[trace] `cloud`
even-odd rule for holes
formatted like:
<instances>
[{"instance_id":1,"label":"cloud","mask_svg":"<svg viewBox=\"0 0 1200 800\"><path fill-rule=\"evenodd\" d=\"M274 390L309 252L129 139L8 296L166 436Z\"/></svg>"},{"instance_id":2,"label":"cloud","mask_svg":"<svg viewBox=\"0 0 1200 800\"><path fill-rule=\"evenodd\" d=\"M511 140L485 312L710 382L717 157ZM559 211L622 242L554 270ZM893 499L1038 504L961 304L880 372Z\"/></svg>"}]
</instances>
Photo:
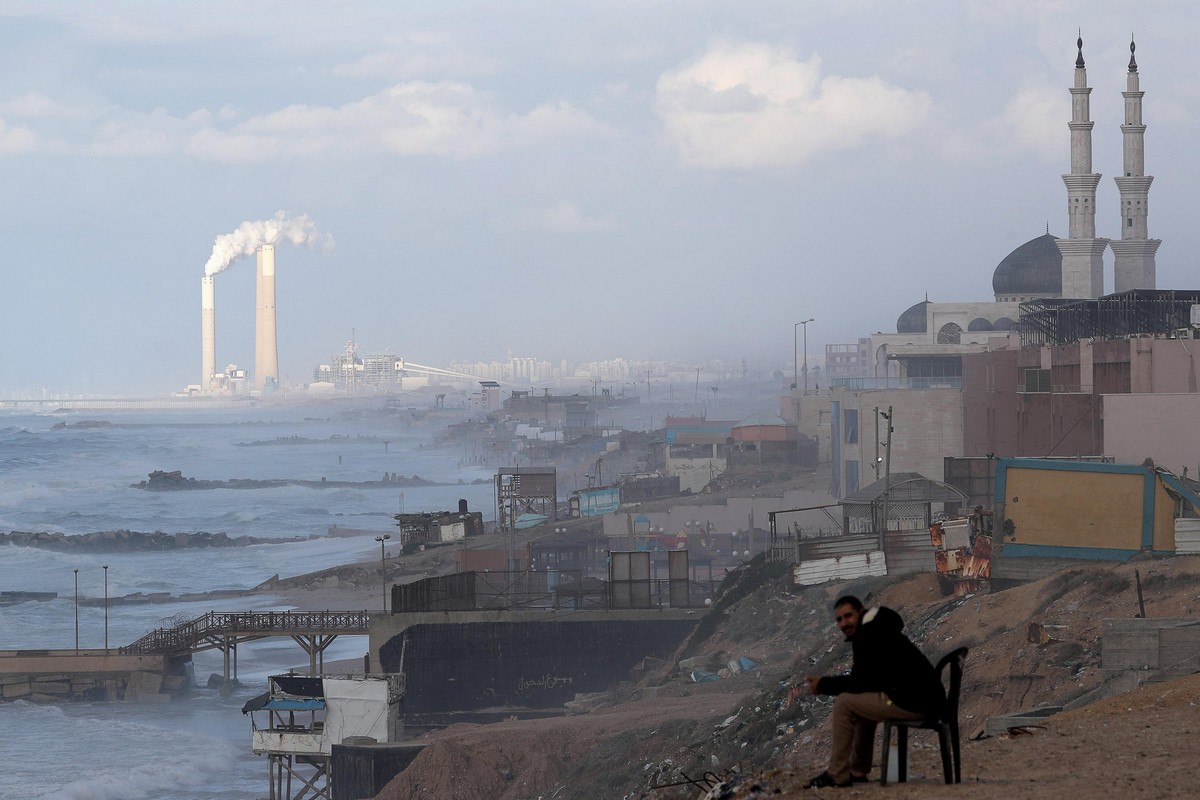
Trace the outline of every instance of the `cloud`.
<instances>
[{"instance_id":1,"label":"cloud","mask_svg":"<svg viewBox=\"0 0 1200 800\"><path fill-rule=\"evenodd\" d=\"M0 155L13 155L32 152L37 147L37 139L34 133L24 126L9 126L5 120L0 117Z\"/></svg>"},{"instance_id":2,"label":"cloud","mask_svg":"<svg viewBox=\"0 0 1200 800\"><path fill-rule=\"evenodd\" d=\"M1071 112L1068 94L1063 88L1038 84L1021 87L1009 99L1000 113L986 118L975 124L960 128L949 128L942 140L941 150L947 157L959 161L968 161L986 158L1024 157L1031 153L1041 160L1050 161L1065 159L1069 138L1067 125Z\"/></svg>"},{"instance_id":3,"label":"cloud","mask_svg":"<svg viewBox=\"0 0 1200 800\"><path fill-rule=\"evenodd\" d=\"M1021 89L1009 100L1003 112L1001 124L1011 131L1016 141L1024 148L1048 158L1061 156L1068 140L1066 131L1070 110L1067 94L1061 87L1029 86Z\"/></svg>"},{"instance_id":4,"label":"cloud","mask_svg":"<svg viewBox=\"0 0 1200 800\"><path fill-rule=\"evenodd\" d=\"M337 65L331 70L335 76L357 78L383 78L389 80L404 80L441 75L469 76L494 73L499 62L456 47L446 35L431 33L416 33L386 38L385 49L367 54L351 62Z\"/></svg>"},{"instance_id":5,"label":"cloud","mask_svg":"<svg viewBox=\"0 0 1200 800\"><path fill-rule=\"evenodd\" d=\"M0 114L31 119L44 118L61 118L81 116L84 112L77 108L73 108L53 100L38 92L29 92L23 95L16 96L0 104Z\"/></svg>"},{"instance_id":6,"label":"cloud","mask_svg":"<svg viewBox=\"0 0 1200 800\"><path fill-rule=\"evenodd\" d=\"M927 116L932 103L926 92L902 89L878 77L857 78L823 75L818 55L799 62L790 51L761 43L717 43L695 62L661 75L657 83L656 109L682 163L690 167L713 169L752 169L803 164L827 153L858 148L870 141L902 137L917 128Z\"/></svg>"},{"instance_id":7,"label":"cloud","mask_svg":"<svg viewBox=\"0 0 1200 800\"><path fill-rule=\"evenodd\" d=\"M149 112L130 112L119 109L103 109L84 121L82 132L73 129L74 139L62 133L54 152L77 152L110 157L161 156L179 152L201 160L241 163L323 155L357 155L383 152L403 156L434 156L469 159L522 148L543 146L555 140L608 135L608 127L563 100L548 102L521 113L501 109L498 98L463 82L401 82L371 96L339 106L293 105L249 118L229 106L214 113L202 108L179 117L159 109ZM54 104L47 99L42 105L50 109Z\"/></svg>"},{"instance_id":8,"label":"cloud","mask_svg":"<svg viewBox=\"0 0 1200 800\"><path fill-rule=\"evenodd\" d=\"M611 219L602 217L587 217L576 204L566 201L559 202L544 208L530 210L521 215L519 222L526 228L562 233L591 232L610 230L616 226Z\"/></svg>"}]
</instances>

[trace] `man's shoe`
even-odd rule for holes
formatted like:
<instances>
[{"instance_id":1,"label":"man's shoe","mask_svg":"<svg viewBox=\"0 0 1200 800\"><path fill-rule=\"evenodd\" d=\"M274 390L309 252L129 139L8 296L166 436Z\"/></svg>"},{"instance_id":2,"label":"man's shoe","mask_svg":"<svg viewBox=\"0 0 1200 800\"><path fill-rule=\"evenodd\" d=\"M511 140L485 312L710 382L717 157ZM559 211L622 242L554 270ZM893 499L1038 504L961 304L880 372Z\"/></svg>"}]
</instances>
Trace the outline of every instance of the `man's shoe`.
<instances>
[{"instance_id":1,"label":"man's shoe","mask_svg":"<svg viewBox=\"0 0 1200 800\"><path fill-rule=\"evenodd\" d=\"M850 781L852 783L866 783L870 780L868 776L864 775L857 775L851 774Z\"/></svg>"},{"instance_id":2,"label":"man's shoe","mask_svg":"<svg viewBox=\"0 0 1200 800\"><path fill-rule=\"evenodd\" d=\"M838 783L826 770L810 780L803 788L820 788L835 787L840 788L850 786L852 782Z\"/></svg>"}]
</instances>

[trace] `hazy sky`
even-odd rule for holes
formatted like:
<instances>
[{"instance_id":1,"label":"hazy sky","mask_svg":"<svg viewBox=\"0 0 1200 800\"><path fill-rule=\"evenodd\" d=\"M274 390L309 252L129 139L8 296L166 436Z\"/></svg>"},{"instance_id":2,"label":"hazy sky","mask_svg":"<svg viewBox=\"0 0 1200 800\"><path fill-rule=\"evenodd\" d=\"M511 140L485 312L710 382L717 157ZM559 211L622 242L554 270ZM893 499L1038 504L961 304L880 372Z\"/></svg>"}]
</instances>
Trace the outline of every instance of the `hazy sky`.
<instances>
[{"instance_id":1,"label":"hazy sky","mask_svg":"<svg viewBox=\"0 0 1200 800\"><path fill-rule=\"evenodd\" d=\"M581 2L55 2L8 0L0 10L0 229L4 245L0 308L0 395L29 390L166 392L199 380L199 284L216 236L281 211L306 215L337 243L331 252L281 245L277 254L280 361L285 377L302 382L356 331L361 352L391 351L423 364L518 355L581 361L608 357L792 361L792 322L809 317L809 350L887 328L915 300L990 300L992 269L1011 249L1046 230L1064 236L1069 100L1077 28L1082 26L1092 94L1100 235L1119 236L1116 186L1129 35L1136 32L1145 109L1151 235L1164 241L1158 254L1159 288L1200 288L1190 187L1200 182L1200 23L1195 3L841 0ZM250 257L217 276L217 362L253 367L254 268Z\"/></svg>"}]
</instances>

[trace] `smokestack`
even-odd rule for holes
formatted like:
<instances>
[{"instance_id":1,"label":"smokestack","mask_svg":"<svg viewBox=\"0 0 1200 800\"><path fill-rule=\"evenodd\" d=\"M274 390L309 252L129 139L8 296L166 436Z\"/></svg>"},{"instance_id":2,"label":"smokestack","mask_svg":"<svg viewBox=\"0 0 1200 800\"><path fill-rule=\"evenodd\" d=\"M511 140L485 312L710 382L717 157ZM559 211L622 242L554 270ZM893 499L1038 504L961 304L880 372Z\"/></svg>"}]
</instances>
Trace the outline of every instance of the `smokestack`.
<instances>
[{"instance_id":1,"label":"smokestack","mask_svg":"<svg viewBox=\"0 0 1200 800\"><path fill-rule=\"evenodd\" d=\"M212 377L216 370L215 347L216 338L215 329L215 288L213 275L205 275L202 279L202 379L200 384L202 392L207 394L211 389Z\"/></svg>"},{"instance_id":2,"label":"smokestack","mask_svg":"<svg viewBox=\"0 0 1200 800\"><path fill-rule=\"evenodd\" d=\"M260 390L268 390L278 387L279 377L277 346L275 272L275 244L263 244L257 250L257 286L255 383Z\"/></svg>"}]
</instances>

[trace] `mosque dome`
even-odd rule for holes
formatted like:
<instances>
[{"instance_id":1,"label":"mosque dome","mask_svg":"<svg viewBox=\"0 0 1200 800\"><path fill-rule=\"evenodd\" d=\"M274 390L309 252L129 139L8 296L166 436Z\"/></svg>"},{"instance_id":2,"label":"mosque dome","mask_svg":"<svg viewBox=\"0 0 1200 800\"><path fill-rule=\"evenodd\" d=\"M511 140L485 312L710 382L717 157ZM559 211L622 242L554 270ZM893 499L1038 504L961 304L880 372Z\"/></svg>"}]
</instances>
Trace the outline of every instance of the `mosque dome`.
<instances>
[{"instance_id":1,"label":"mosque dome","mask_svg":"<svg viewBox=\"0 0 1200 800\"><path fill-rule=\"evenodd\" d=\"M896 329L897 333L925 333L927 329L927 320L926 307L930 301L924 300L910 307L901 314L897 321Z\"/></svg>"},{"instance_id":2,"label":"mosque dome","mask_svg":"<svg viewBox=\"0 0 1200 800\"><path fill-rule=\"evenodd\" d=\"M1062 295L1062 256L1056 244L1056 236L1047 233L1018 246L1000 262L993 274L993 288L996 299L1056 296Z\"/></svg>"}]
</instances>

